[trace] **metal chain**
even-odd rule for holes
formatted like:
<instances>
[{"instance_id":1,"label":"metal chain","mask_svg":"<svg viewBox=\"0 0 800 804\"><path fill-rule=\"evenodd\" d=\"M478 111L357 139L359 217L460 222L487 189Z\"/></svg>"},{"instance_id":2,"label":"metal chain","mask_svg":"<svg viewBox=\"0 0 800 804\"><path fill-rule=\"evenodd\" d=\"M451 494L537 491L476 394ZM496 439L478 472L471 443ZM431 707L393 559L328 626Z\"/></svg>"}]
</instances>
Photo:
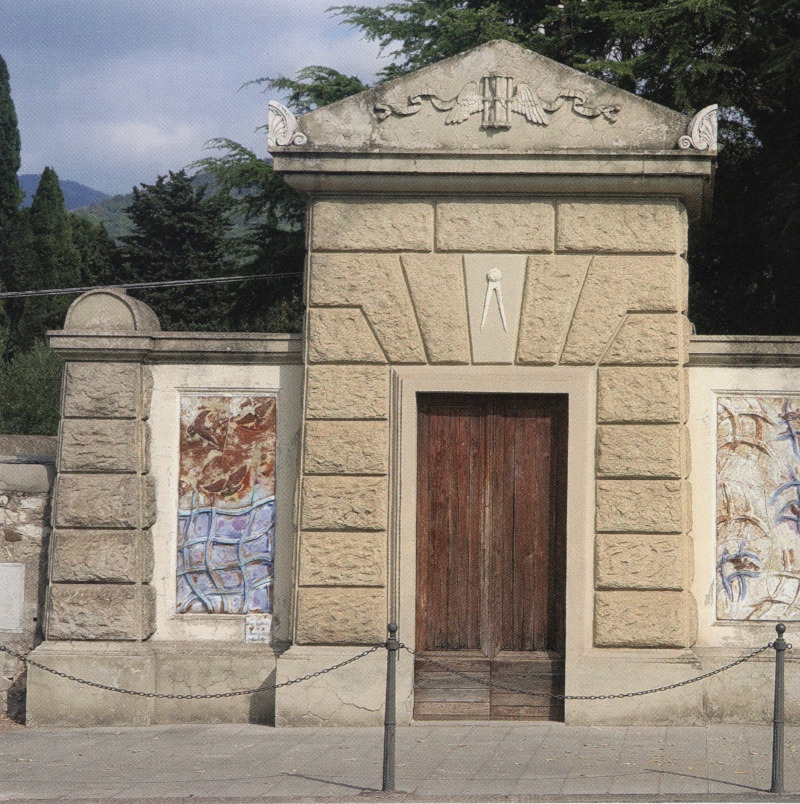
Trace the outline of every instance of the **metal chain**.
<instances>
[{"instance_id":1,"label":"metal chain","mask_svg":"<svg viewBox=\"0 0 800 804\"><path fill-rule=\"evenodd\" d=\"M400 647L421 661L437 666L452 674L462 678L488 687L530 696L537 696L560 700L606 700L636 697L677 688L687 685L723 672L747 661L774 646L772 642L726 665L696 677L668 685L650 689L633 692L602 695L570 695L531 691L507 686L491 681L487 682L480 678L455 670L440 662L421 655L401 642Z\"/></svg>"},{"instance_id":2,"label":"metal chain","mask_svg":"<svg viewBox=\"0 0 800 804\"><path fill-rule=\"evenodd\" d=\"M253 688L222 693L210 694L174 694L145 692L116 687L80 678L48 667L31 659L26 655L14 651L0 644L0 650L24 662L25 664L74 682L99 689L146 698L182 700L217 699L253 694L296 684L324 675L354 662L384 647L384 644L378 644L358 654L332 666L294 679L271 685L263 685Z\"/></svg>"}]
</instances>

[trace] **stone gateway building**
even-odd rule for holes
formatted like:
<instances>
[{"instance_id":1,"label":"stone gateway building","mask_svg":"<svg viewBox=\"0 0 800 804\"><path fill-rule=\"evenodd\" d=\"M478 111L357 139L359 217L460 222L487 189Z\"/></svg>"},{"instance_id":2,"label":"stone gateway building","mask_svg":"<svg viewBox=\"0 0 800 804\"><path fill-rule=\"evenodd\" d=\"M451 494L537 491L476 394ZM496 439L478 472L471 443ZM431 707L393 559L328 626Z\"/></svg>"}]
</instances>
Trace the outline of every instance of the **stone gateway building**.
<instances>
[{"instance_id":1,"label":"stone gateway building","mask_svg":"<svg viewBox=\"0 0 800 804\"><path fill-rule=\"evenodd\" d=\"M771 640L776 620L799 621L800 349L792 339L695 337L686 316L688 227L708 208L716 153L716 107L686 117L499 40L302 116L271 102L269 127L274 169L308 200L305 335L163 333L150 308L118 291L96 290L79 297L50 344L66 360L44 642L32 654L42 665L108 685L166 694L225 692L295 679L336 664L385 639L389 620L418 657L400 654L398 694L403 719L533 718L604 724L767 720L771 711L770 654L696 684L632 700L561 700L540 694L601 695L668 685L719 667ZM382 720L386 655L377 651L334 672L258 695L199 701L139 698L82 686L32 667L28 684L28 718L32 724L148 723L251 720L284 724L375 724ZM790 713L797 713L797 683L789 679Z\"/></svg>"}]
</instances>

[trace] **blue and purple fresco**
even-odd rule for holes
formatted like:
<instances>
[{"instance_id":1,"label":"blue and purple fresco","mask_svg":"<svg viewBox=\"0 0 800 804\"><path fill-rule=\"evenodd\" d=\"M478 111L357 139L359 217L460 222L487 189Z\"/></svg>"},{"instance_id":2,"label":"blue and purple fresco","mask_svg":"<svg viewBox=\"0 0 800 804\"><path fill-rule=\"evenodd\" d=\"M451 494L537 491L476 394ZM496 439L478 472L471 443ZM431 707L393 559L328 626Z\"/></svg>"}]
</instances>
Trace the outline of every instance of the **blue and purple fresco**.
<instances>
[{"instance_id":1,"label":"blue and purple fresco","mask_svg":"<svg viewBox=\"0 0 800 804\"><path fill-rule=\"evenodd\" d=\"M717 616L721 620L800 620L800 397L783 395L731 395L717 397Z\"/></svg>"},{"instance_id":2,"label":"blue and purple fresco","mask_svg":"<svg viewBox=\"0 0 800 804\"><path fill-rule=\"evenodd\" d=\"M238 614L271 612L275 521L275 462L276 396L186 396L181 397L179 507L178 515L176 612L183 614L199 613Z\"/></svg>"}]
</instances>

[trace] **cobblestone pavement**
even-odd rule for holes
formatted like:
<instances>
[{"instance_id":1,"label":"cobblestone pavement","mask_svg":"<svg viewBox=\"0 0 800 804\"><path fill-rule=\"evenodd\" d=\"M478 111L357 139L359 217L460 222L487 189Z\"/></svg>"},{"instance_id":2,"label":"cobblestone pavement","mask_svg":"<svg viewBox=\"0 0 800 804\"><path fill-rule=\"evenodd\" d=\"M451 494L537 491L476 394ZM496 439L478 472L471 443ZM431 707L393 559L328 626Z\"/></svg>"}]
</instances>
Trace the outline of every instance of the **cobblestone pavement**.
<instances>
[{"instance_id":1,"label":"cobblestone pavement","mask_svg":"<svg viewBox=\"0 0 800 804\"><path fill-rule=\"evenodd\" d=\"M545 723L496 723L417 724L397 730L397 795L381 795L382 728L273 728L251 725L176 725L138 728L8 729L0 732L0 801L161 801L195 799L250 801L435 800L531 801L560 800L770 800L771 727L765 726L718 725L703 727L592 727ZM786 800L800 800L800 728L786 728Z\"/></svg>"}]
</instances>

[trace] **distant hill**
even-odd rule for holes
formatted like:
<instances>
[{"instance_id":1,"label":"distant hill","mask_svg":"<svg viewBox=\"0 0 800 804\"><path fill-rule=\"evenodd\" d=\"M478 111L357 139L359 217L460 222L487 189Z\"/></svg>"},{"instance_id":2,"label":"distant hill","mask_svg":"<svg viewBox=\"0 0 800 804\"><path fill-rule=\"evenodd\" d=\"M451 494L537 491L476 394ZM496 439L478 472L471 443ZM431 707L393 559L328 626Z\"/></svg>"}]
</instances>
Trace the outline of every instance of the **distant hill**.
<instances>
[{"instance_id":1,"label":"distant hill","mask_svg":"<svg viewBox=\"0 0 800 804\"><path fill-rule=\"evenodd\" d=\"M64 196L66 209L71 210L98 203L110 197L109 195L74 181L58 179ZM26 194L23 203L23 207L30 207L40 180L40 174L20 174L18 178L20 186Z\"/></svg>"},{"instance_id":2,"label":"distant hill","mask_svg":"<svg viewBox=\"0 0 800 804\"><path fill-rule=\"evenodd\" d=\"M108 233L113 239L118 240L123 236L129 234L133 228L130 216L124 211L131 203L133 199L132 193L107 197L99 202L84 206L73 210L74 214L86 218L94 223L103 223Z\"/></svg>"}]
</instances>

